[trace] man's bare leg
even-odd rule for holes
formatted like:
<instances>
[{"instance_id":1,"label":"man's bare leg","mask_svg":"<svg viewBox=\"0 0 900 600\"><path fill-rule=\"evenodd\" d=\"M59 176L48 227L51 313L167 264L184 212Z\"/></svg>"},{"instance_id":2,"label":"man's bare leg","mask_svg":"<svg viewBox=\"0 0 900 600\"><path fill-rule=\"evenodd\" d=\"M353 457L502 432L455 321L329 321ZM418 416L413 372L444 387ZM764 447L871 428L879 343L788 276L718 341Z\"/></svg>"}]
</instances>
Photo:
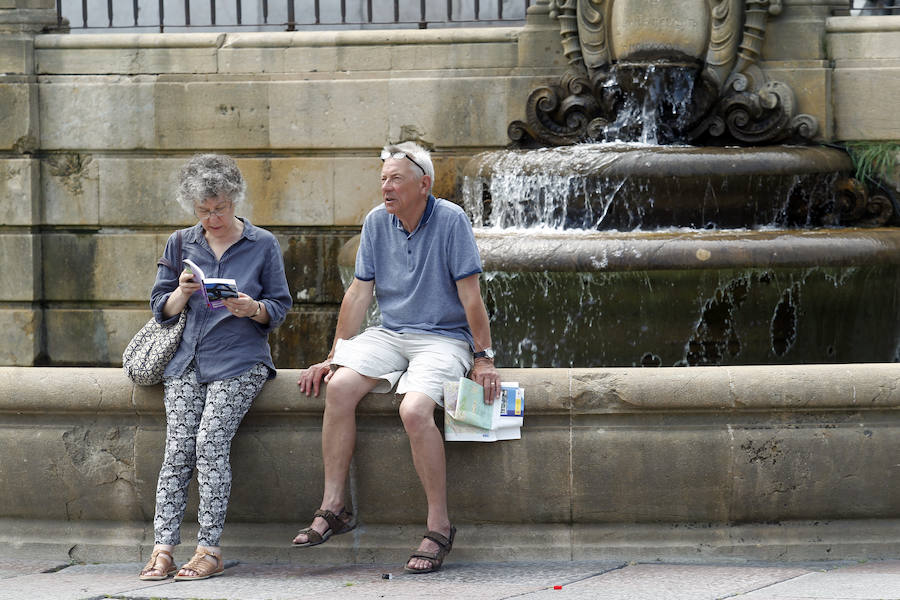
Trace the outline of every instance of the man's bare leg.
<instances>
[{"instance_id":1,"label":"man's bare leg","mask_svg":"<svg viewBox=\"0 0 900 600\"><path fill-rule=\"evenodd\" d=\"M356 409L359 401L379 383L377 379L364 376L346 367L341 367L336 371L327 385L322 433L322 446L324 470L324 487L323 498L320 509L333 511L336 515L344 508L346 485L350 462L354 451L356 434ZM311 526L322 535L328 528L328 524L322 517L316 517ZM307 534L299 534L294 539L294 543L301 544L308 542Z\"/></svg>"},{"instance_id":2,"label":"man's bare leg","mask_svg":"<svg viewBox=\"0 0 900 600\"><path fill-rule=\"evenodd\" d=\"M427 530L439 532L449 538L451 526L448 513L446 486L446 464L443 438L434 421L435 402L426 394L411 392L406 394L400 406L400 415L409 438L414 465L425 492L428 505ZM430 560L413 557L406 565L412 569L426 569L432 567ZM428 552L435 552L439 550L439 546L431 540L424 538L417 550Z\"/></svg>"}]
</instances>

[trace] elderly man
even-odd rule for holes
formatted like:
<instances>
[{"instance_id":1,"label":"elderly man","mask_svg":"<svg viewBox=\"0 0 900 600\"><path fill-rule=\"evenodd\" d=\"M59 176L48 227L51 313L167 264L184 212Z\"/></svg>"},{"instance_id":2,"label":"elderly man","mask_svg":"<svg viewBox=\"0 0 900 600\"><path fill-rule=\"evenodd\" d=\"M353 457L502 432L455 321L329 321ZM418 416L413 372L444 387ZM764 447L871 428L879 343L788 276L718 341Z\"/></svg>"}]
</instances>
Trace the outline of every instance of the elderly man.
<instances>
[{"instance_id":1,"label":"elderly man","mask_svg":"<svg viewBox=\"0 0 900 600\"><path fill-rule=\"evenodd\" d=\"M333 345L327 359L304 370L298 383L302 392L318 396L321 381L327 382L322 442L325 479L323 499L311 525L293 539L296 546L320 545L332 535L348 532L356 525L353 516L345 507L345 487L356 436L355 409L367 392L387 392L395 385L402 396L399 412L410 442L414 465L427 497L427 533L404 567L408 573L426 573L440 569L456 533L449 520L446 493L446 467L442 436L433 419L436 405L443 406L442 385L471 371L471 378L485 387L485 401L489 403L499 396L499 376L494 367L489 322L480 292L478 277L482 267L471 226L464 212L454 204L430 195L435 171L429 153L412 142L384 147L381 186L383 203L371 211L364 221L355 267L355 277L342 301ZM382 315L382 325L357 334L375 292Z\"/></svg>"}]
</instances>

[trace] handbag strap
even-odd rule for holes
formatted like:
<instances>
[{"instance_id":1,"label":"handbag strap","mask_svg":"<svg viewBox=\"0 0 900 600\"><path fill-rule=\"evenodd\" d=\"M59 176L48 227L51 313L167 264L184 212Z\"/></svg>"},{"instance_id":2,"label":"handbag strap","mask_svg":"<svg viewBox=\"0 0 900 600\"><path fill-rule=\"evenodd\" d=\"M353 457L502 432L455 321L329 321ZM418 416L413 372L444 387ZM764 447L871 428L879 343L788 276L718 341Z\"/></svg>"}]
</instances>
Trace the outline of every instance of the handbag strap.
<instances>
[{"instance_id":1,"label":"handbag strap","mask_svg":"<svg viewBox=\"0 0 900 600\"><path fill-rule=\"evenodd\" d=\"M182 230L178 230L176 233L175 244L176 254L179 260L179 265L183 257L182 252ZM157 264L165 266L177 273L179 272L177 268L167 259L163 256L158 260Z\"/></svg>"}]
</instances>

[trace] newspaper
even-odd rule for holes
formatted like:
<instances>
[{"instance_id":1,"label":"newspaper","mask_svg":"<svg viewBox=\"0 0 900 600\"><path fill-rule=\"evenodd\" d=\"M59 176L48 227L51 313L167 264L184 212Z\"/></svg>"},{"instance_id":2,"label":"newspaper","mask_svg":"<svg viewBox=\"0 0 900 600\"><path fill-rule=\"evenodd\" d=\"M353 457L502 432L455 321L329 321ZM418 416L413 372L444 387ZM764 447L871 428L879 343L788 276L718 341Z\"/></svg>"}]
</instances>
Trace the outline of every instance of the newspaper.
<instances>
[{"instance_id":1,"label":"newspaper","mask_svg":"<svg viewBox=\"0 0 900 600\"><path fill-rule=\"evenodd\" d=\"M524 390L518 386L518 382L501 382L501 397L489 406L483 402L483 387L466 378L462 378L457 382L445 382L444 387L445 411L445 441L468 441L487 442L520 439L524 413Z\"/></svg>"}]
</instances>

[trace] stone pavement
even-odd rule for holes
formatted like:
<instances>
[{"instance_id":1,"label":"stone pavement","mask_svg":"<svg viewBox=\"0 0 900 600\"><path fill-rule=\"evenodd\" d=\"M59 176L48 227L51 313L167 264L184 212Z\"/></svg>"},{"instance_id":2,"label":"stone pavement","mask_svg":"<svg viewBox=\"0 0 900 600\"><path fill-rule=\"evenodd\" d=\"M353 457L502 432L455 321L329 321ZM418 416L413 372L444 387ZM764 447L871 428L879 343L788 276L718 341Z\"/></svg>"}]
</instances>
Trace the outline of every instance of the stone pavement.
<instances>
[{"instance_id":1,"label":"stone pavement","mask_svg":"<svg viewBox=\"0 0 900 600\"><path fill-rule=\"evenodd\" d=\"M200 599L275 600L329 598L374 599L464 598L468 600L490 600L510 598L536 600L590 599L595 600L709 600L732 598L747 600L900 600L900 561L805 563L629 563L613 561L489 563L454 563L451 558L441 573L415 576L403 574L401 565L355 565L311 566L289 563L266 564L229 561L224 576L197 582L141 582L136 575L142 565L135 563L97 564L73 564L58 560L20 560L0 559L0 600Z\"/></svg>"}]
</instances>

